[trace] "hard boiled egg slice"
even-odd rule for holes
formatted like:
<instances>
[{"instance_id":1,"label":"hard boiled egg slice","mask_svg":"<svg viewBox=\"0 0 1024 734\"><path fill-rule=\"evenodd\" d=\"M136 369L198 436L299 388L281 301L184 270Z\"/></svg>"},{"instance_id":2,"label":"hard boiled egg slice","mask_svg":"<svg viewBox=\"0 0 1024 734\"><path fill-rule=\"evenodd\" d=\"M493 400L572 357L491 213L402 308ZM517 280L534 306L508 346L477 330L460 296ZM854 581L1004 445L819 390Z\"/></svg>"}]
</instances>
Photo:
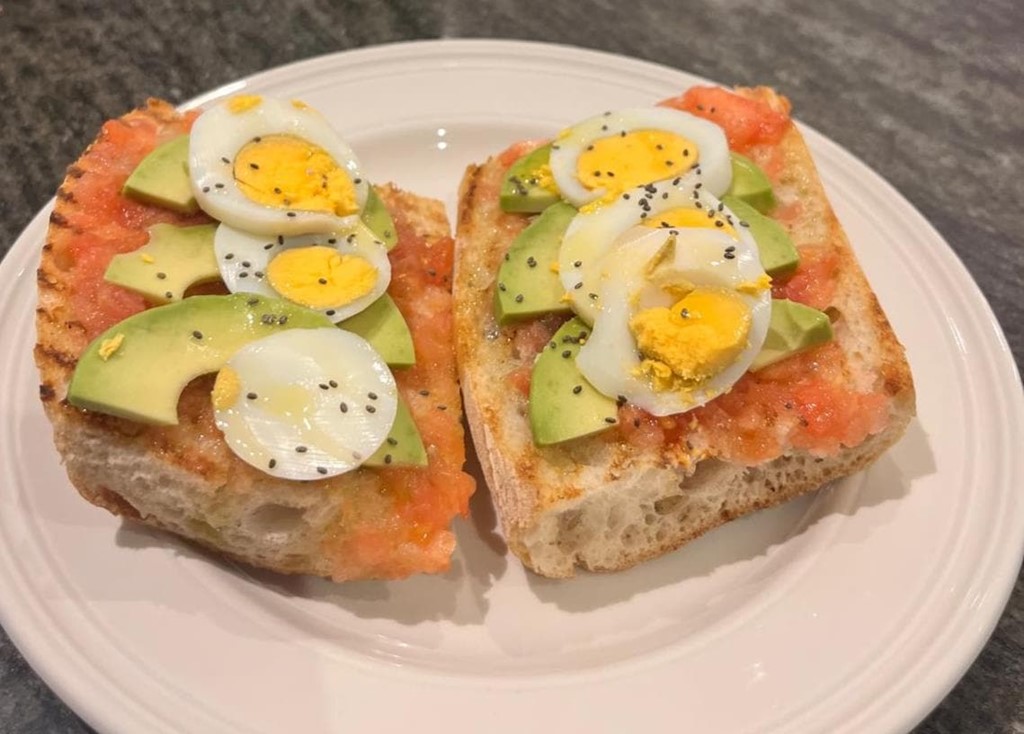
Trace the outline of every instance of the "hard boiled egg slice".
<instances>
[{"instance_id":1,"label":"hard boiled egg slice","mask_svg":"<svg viewBox=\"0 0 1024 734\"><path fill-rule=\"evenodd\" d=\"M700 177L656 182L624 192L615 203L590 213L582 212L575 217L567 229L559 249L559 276L575 312L587 323L593 323L602 304L598 281L604 258L626 232L639 225L676 230L697 228L723 231L757 255L756 243L747 226L706 190Z\"/></svg>"},{"instance_id":2,"label":"hard boiled egg slice","mask_svg":"<svg viewBox=\"0 0 1024 734\"><path fill-rule=\"evenodd\" d=\"M604 260L600 272L600 297L603 304L589 337L577 356L577 366L598 391L613 397L623 396L630 402L657 416L686 412L728 391L749 368L764 342L770 320L771 300L770 281L760 264L756 249L715 228L653 229L640 227L630 231Z\"/></svg>"},{"instance_id":3,"label":"hard boiled egg slice","mask_svg":"<svg viewBox=\"0 0 1024 734\"><path fill-rule=\"evenodd\" d=\"M376 351L362 338L344 330L331 328L284 330L248 344L232 356L218 374L212 395L216 422L231 450L247 463L275 477L297 480L313 480L338 475L358 467L383 444L395 419L398 404L397 389L392 373Z\"/></svg>"},{"instance_id":4,"label":"hard boiled egg slice","mask_svg":"<svg viewBox=\"0 0 1024 734\"><path fill-rule=\"evenodd\" d=\"M195 199L206 213L235 228L266 235L320 233L349 228L355 224L368 196L368 187L355 154L318 112L298 101L287 101L240 94L204 112L196 121L190 134L189 167Z\"/></svg>"},{"instance_id":5,"label":"hard boiled egg slice","mask_svg":"<svg viewBox=\"0 0 1024 734\"><path fill-rule=\"evenodd\" d=\"M594 208L614 202L625 192L637 186L699 172L706 187L713 195L723 195L730 185L732 172L727 139L722 129L713 123L685 112L668 108L636 108L608 112L573 126L562 132L552 144L549 164L554 182L563 196L576 207Z\"/></svg>"},{"instance_id":6,"label":"hard boiled egg slice","mask_svg":"<svg viewBox=\"0 0 1024 734\"><path fill-rule=\"evenodd\" d=\"M222 224L218 226L214 241L215 255L222 278L231 292L247 292L282 298L321 312L337 323L365 309L386 291L391 277L390 263L385 247L364 224L359 223L349 232L291 236L279 235L257 235Z\"/></svg>"}]
</instances>

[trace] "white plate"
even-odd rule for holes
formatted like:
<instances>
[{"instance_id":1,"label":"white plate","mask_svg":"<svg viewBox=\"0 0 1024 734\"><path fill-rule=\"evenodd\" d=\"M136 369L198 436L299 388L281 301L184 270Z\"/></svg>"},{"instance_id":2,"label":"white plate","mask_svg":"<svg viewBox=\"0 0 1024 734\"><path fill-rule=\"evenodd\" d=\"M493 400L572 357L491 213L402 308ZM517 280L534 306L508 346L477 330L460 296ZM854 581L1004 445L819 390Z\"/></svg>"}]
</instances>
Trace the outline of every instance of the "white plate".
<instances>
[{"instance_id":1,"label":"white plate","mask_svg":"<svg viewBox=\"0 0 1024 734\"><path fill-rule=\"evenodd\" d=\"M631 729L750 732L864 732L909 729L950 689L984 644L1007 600L1024 547L1022 399L1017 372L989 307L947 245L904 199L865 166L816 132L805 131L841 220L908 353L917 382L919 414L903 441L869 470L816 496L731 524L676 553L625 573L551 582L529 576L503 549L485 493L474 498L474 520L458 524L460 545L450 574L395 583L338 584L260 574L217 561L169 538L121 523L77 498L60 467L37 396L37 376L31 360L36 256L44 240L47 208L31 223L0 267L0 314L6 346L0 358L0 618L17 645L58 694L98 730L116 732L444 731L626 731ZM650 104L699 80L687 74L643 62L574 49L521 43L444 41L373 48L321 58L267 72L203 97L203 101L243 88L304 99L326 113L357 148L370 176L453 202L463 167L523 137L550 135L562 125L608 107Z\"/></svg>"}]
</instances>

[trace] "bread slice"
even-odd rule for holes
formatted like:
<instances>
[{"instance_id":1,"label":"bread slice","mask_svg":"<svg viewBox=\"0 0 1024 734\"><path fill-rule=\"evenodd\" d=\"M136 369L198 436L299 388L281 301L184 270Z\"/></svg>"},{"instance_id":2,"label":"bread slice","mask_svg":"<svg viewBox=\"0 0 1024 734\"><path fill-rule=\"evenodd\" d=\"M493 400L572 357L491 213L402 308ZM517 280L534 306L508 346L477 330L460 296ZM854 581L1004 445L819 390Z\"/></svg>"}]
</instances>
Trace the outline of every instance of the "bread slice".
<instances>
[{"instance_id":1,"label":"bread slice","mask_svg":"<svg viewBox=\"0 0 1024 734\"><path fill-rule=\"evenodd\" d=\"M450 279L452 240L443 204L386 186L377 189L395 221L400 241L391 254L393 273L389 291L412 329L418 364L395 373L400 391L409 406L429 454L428 468L361 468L344 475L311 482L279 480L254 469L232 454L214 424L210 395L212 375L192 381L181 396L178 426L156 427L78 409L65 402L67 387L79 354L99 331L143 306L130 294L102 281L102 274L115 249L133 249L146 241L141 229L155 221L185 222L178 215L123 199L119 192L127 173L158 143L188 130L192 117L180 117L169 104L153 100L144 107L106 125L94 143L70 169L58 193L38 273L39 299L35 356L41 377L40 394L71 482L85 499L117 515L168 530L240 561L281 572L314 574L339 580L357 578L395 578L447 569L455 541L448 524L456 514L466 514L474 483L463 471L464 443L452 341Z\"/></svg>"},{"instance_id":2,"label":"bread slice","mask_svg":"<svg viewBox=\"0 0 1024 734\"><path fill-rule=\"evenodd\" d=\"M548 447L534 446L527 417L526 387L533 360L560 322L556 317L500 328L493 314L495 275L507 247L528 221L526 216L502 213L497 199L503 173L515 155L507 154L469 167L462 182L456 240L455 297L456 348L467 416L475 446L510 548L531 570L548 577L571 577L577 567L598 571L620 570L670 551L725 522L780 503L864 468L901 437L914 412L914 387L905 355L861 270L826 197L807 147L795 125L789 124L779 144L747 153L768 164L787 228L809 265L827 263L830 279L827 305L836 335L834 344L793 357L737 384L733 392L694 412L659 420L628 406L619 407L619 426L599 434ZM813 389L841 398L843 411L814 413ZM787 100L762 88L737 91L788 113Z\"/></svg>"}]
</instances>

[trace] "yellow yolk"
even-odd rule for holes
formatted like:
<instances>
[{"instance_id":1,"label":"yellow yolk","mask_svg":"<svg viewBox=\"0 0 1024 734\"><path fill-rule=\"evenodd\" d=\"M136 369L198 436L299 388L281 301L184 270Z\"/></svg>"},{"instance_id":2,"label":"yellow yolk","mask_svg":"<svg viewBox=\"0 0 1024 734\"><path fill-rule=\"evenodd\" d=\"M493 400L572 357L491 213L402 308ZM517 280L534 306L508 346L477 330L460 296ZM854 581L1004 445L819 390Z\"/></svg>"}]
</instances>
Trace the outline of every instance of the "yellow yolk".
<instances>
[{"instance_id":1,"label":"yellow yolk","mask_svg":"<svg viewBox=\"0 0 1024 734\"><path fill-rule=\"evenodd\" d=\"M99 356L103 361L107 361L121 346L125 338L124 334L120 333L112 337L103 341L100 345L98 351Z\"/></svg>"},{"instance_id":2,"label":"yellow yolk","mask_svg":"<svg viewBox=\"0 0 1024 734\"><path fill-rule=\"evenodd\" d=\"M327 212L339 216L347 216L358 211L354 184L346 171L322 148L298 137L281 134L256 138L241 149L234 160L234 176L242 193L252 201L271 207L307 211Z\"/></svg>"},{"instance_id":3,"label":"yellow yolk","mask_svg":"<svg viewBox=\"0 0 1024 734\"><path fill-rule=\"evenodd\" d=\"M760 292L770 289L772 285L772 278L766 274L762 274L755 281L746 281L736 286L736 290L741 293L757 296Z\"/></svg>"},{"instance_id":4,"label":"yellow yolk","mask_svg":"<svg viewBox=\"0 0 1024 734\"><path fill-rule=\"evenodd\" d=\"M657 307L640 311L630 321L629 327L635 338L642 360L638 371L650 379L654 390L685 390L703 382L724 370L746 347L752 319L750 310L739 297L727 290L697 288L676 302L671 308Z\"/></svg>"},{"instance_id":5,"label":"yellow yolk","mask_svg":"<svg viewBox=\"0 0 1024 734\"><path fill-rule=\"evenodd\" d=\"M212 402L215 409L220 410L226 410L237 402L241 388L241 383L238 373L230 367L225 366L218 373L211 394Z\"/></svg>"},{"instance_id":6,"label":"yellow yolk","mask_svg":"<svg viewBox=\"0 0 1024 734\"><path fill-rule=\"evenodd\" d=\"M635 187L684 173L698 161L698 151L695 143L677 134L659 130L636 130L625 134L613 135L596 141L580 154L577 164L577 176L581 184L590 190L605 189L606 193L599 201L607 203L617 198L622 192Z\"/></svg>"},{"instance_id":7,"label":"yellow yolk","mask_svg":"<svg viewBox=\"0 0 1024 734\"><path fill-rule=\"evenodd\" d=\"M335 308L346 305L370 292L376 283L378 271L368 260L356 255L343 255L333 248L320 245L286 250L269 262L266 274L270 285L285 298L310 308L321 309Z\"/></svg>"},{"instance_id":8,"label":"yellow yolk","mask_svg":"<svg viewBox=\"0 0 1024 734\"><path fill-rule=\"evenodd\" d=\"M302 111L309 109L309 105L303 101L298 99L294 99L290 101L292 105L295 109Z\"/></svg>"},{"instance_id":9,"label":"yellow yolk","mask_svg":"<svg viewBox=\"0 0 1024 734\"><path fill-rule=\"evenodd\" d=\"M721 213L714 213L709 217L708 212L702 209L676 208L646 219L642 225L653 228L698 228L719 229L725 232L737 240L736 232Z\"/></svg>"},{"instance_id":10,"label":"yellow yolk","mask_svg":"<svg viewBox=\"0 0 1024 734\"><path fill-rule=\"evenodd\" d=\"M549 164L544 164L535 171L533 179L533 183L537 186L551 192L558 193L558 188L553 176L552 170Z\"/></svg>"},{"instance_id":11,"label":"yellow yolk","mask_svg":"<svg viewBox=\"0 0 1024 734\"><path fill-rule=\"evenodd\" d=\"M235 114L240 114L256 107L262 103L262 98L258 95L237 95L228 100L228 109Z\"/></svg>"}]
</instances>

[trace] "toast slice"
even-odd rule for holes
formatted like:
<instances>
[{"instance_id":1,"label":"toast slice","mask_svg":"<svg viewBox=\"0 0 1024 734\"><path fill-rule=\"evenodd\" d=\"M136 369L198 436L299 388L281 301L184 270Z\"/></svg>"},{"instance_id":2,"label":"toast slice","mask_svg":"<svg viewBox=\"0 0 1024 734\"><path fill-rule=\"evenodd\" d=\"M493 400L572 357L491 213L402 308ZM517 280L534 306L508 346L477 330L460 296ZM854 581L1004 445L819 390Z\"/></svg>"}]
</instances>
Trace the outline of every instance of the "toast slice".
<instances>
[{"instance_id":1,"label":"toast slice","mask_svg":"<svg viewBox=\"0 0 1024 734\"><path fill-rule=\"evenodd\" d=\"M453 242L443 204L386 186L377 189L395 221L400 243L391 251L392 281L388 291L409 324L417 355L416 366L395 372L399 391L409 407L428 452L427 468L360 468L347 474L310 482L279 480L249 466L231 452L214 423L210 394L214 376L201 377L186 386L179 404L179 425L168 427L146 425L72 407L64 398L79 355L98 332L145 306L136 296L101 279L114 252L134 250L146 241L145 227L160 221L183 225L204 220L204 214L187 217L129 200L119 194L125 179L144 156L161 142L188 131L195 115L179 115L170 105L152 99L146 106L106 124L97 139L69 171L60 188L38 271L39 300L35 357L41 376L40 394L70 480L85 499L117 515L167 530L235 559L280 572L313 574L337 579L392 578L447 570L455 541L449 526L453 516L466 513L475 482L462 471L465 455L453 346L450 273Z\"/></svg>"},{"instance_id":2,"label":"toast slice","mask_svg":"<svg viewBox=\"0 0 1024 734\"><path fill-rule=\"evenodd\" d=\"M533 572L550 577L571 577L577 567L598 571L619 570L668 552L725 522L783 502L864 468L901 437L915 410L913 380L903 351L863 274L826 197L805 142L788 117L789 102L769 89L737 89L739 95L769 106L786 123L777 143L745 149L770 175L779 203L775 211L802 254L800 270L774 287L777 296L803 300L831 314L835 340L743 378L730 392L691 412L657 419L629 405L619 405L618 425L604 432L544 448L534 445L527 415L528 384L534 359L565 317L548 317L499 327L493 309L496 273L508 246L530 219L501 211L498 193L505 170L527 147L521 145L468 169L461 185L454 284L456 345L462 389L472 436L510 548Z\"/></svg>"}]
</instances>

